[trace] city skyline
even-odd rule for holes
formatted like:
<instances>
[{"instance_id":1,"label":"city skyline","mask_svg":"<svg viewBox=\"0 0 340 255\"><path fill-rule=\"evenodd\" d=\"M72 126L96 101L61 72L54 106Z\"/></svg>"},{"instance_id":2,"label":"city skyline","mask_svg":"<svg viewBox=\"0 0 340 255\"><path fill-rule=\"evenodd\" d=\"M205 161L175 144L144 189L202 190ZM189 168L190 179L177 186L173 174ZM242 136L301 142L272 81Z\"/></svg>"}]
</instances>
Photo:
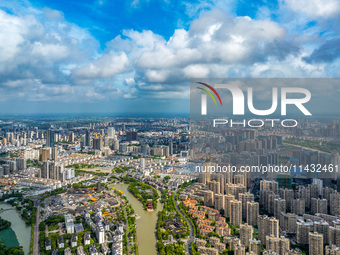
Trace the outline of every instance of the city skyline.
<instances>
[{"instance_id":1,"label":"city skyline","mask_svg":"<svg viewBox=\"0 0 340 255\"><path fill-rule=\"evenodd\" d=\"M4 1L0 3L0 23L2 27L0 34L0 95L0 114L73 113L150 113L189 114L189 90L190 78L229 77L278 77L330 78L339 77L339 23L340 3L334 0L323 1L322 5L317 0L296 2L291 0L273 1L259 1L249 4L239 1L146 1L114 2L101 0L76 2L36 0L32 1Z\"/></svg>"}]
</instances>

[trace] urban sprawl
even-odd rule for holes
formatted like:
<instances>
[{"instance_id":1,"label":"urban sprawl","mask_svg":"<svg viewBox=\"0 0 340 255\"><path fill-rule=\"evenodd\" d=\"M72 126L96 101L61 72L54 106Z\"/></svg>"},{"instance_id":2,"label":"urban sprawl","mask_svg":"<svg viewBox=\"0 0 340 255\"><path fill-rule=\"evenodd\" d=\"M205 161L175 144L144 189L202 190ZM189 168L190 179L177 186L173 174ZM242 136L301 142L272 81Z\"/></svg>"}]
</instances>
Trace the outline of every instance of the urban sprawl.
<instances>
[{"instance_id":1,"label":"urban sprawl","mask_svg":"<svg viewBox=\"0 0 340 255\"><path fill-rule=\"evenodd\" d=\"M129 197L136 198L147 214L156 213L157 220L151 228L156 240L150 249L150 254L253 255L257 254L272 255L340 255L340 176L337 170L340 160L340 121L323 119L300 119L296 127L289 127L265 125L257 128L233 127L226 125L213 126L212 121L199 121L186 118L118 118L114 117L80 118L8 117L0 120L0 205L0 233L11 228L11 223L1 217L5 210L15 210L31 230L29 254L67 255L132 254L150 255L142 251L137 229L144 216L138 215ZM25 254L23 246L9 247L5 240L0 241L0 254ZM280 171L245 171L245 169L270 169L284 169ZM7 209L1 207L5 203L11 206ZM122 185L128 186L125 192L121 190ZM233 169L229 171L216 171L216 169ZM215 169L210 172L203 169Z\"/></svg>"}]
</instances>

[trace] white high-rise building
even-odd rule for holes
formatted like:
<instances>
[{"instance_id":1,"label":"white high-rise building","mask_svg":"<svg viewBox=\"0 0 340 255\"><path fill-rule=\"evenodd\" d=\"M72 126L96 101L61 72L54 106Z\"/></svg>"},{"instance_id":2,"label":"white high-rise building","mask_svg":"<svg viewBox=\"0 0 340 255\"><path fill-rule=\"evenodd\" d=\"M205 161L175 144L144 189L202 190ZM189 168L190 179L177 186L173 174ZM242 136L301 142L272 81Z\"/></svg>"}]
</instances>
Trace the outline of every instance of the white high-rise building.
<instances>
[{"instance_id":1,"label":"white high-rise building","mask_svg":"<svg viewBox=\"0 0 340 255\"><path fill-rule=\"evenodd\" d=\"M75 177L75 173L74 168L65 168L65 171L64 169L66 176L65 175L66 180L74 179L73 178Z\"/></svg>"},{"instance_id":2,"label":"white high-rise building","mask_svg":"<svg viewBox=\"0 0 340 255\"><path fill-rule=\"evenodd\" d=\"M115 135L115 131L114 127L108 127L108 137L112 137L112 139Z\"/></svg>"},{"instance_id":3,"label":"white high-rise building","mask_svg":"<svg viewBox=\"0 0 340 255\"><path fill-rule=\"evenodd\" d=\"M96 224L96 234L97 240L99 244L104 243L105 239L105 231L103 226L100 222Z\"/></svg>"},{"instance_id":4,"label":"white high-rise building","mask_svg":"<svg viewBox=\"0 0 340 255\"><path fill-rule=\"evenodd\" d=\"M145 159L144 158L140 158L140 168L143 169L145 168Z\"/></svg>"}]
</instances>

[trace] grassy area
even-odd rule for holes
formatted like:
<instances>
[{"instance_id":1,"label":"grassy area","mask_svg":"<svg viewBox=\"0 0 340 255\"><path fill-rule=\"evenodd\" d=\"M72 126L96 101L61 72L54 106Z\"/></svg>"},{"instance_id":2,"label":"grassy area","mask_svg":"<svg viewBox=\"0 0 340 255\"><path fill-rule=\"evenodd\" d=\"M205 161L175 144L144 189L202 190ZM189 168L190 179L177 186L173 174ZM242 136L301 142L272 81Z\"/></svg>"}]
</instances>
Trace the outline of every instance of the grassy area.
<instances>
[{"instance_id":1,"label":"grassy area","mask_svg":"<svg viewBox=\"0 0 340 255\"><path fill-rule=\"evenodd\" d=\"M159 197L157 190L152 187L151 186L133 179L135 181L130 182L129 186L128 187L129 192L131 192L138 200L142 202L145 210L147 209L148 201L150 198L152 201L153 207L154 209L157 208L157 200Z\"/></svg>"},{"instance_id":2,"label":"grassy area","mask_svg":"<svg viewBox=\"0 0 340 255\"><path fill-rule=\"evenodd\" d=\"M120 168L117 167L113 169L112 170L113 173L122 174L120 173L125 173L129 168L125 166L124 166Z\"/></svg>"},{"instance_id":3,"label":"grassy area","mask_svg":"<svg viewBox=\"0 0 340 255\"><path fill-rule=\"evenodd\" d=\"M110 174L107 172L98 172L98 170L96 171L78 170L76 168L75 171L77 173L86 173L94 175L102 176L106 176Z\"/></svg>"},{"instance_id":4,"label":"grassy area","mask_svg":"<svg viewBox=\"0 0 340 255\"><path fill-rule=\"evenodd\" d=\"M329 153L336 152L340 152L340 144L333 143L329 142L324 142L308 140L295 138L284 139L284 143L288 144L288 149L289 147L289 145L295 145L309 148L313 149L318 150Z\"/></svg>"}]
</instances>

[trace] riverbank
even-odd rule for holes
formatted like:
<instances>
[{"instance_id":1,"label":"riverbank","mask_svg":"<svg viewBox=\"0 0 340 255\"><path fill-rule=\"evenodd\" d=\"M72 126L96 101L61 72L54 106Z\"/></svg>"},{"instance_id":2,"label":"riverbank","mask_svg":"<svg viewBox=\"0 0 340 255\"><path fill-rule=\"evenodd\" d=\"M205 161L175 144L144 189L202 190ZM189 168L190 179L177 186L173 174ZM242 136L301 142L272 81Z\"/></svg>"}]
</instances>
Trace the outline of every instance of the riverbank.
<instances>
[{"instance_id":1,"label":"riverbank","mask_svg":"<svg viewBox=\"0 0 340 255\"><path fill-rule=\"evenodd\" d=\"M125 183L129 184L128 189L131 194L135 197L143 204L144 210L151 212L157 208L157 206L159 195L157 190L149 185L141 182L133 178L129 177L125 177L121 179Z\"/></svg>"},{"instance_id":2,"label":"riverbank","mask_svg":"<svg viewBox=\"0 0 340 255\"><path fill-rule=\"evenodd\" d=\"M139 254L157 255L156 238L156 231L157 213L163 209L161 204L152 212L147 212L144 208L141 202L131 194L128 190L128 184L118 183L120 184L111 184L110 187L117 190L121 190L127 198L135 212L140 217L137 221L138 226L136 230L136 234L138 245L138 250Z\"/></svg>"},{"instance_id":3,"label":"riverbank","mask_svg":"<svg viewBox=\"0 0 340 255\"><path fill-rule=\"evenodd\" d=\"M19 212L17 212L15 207L13 207L9 204L5 203L0 203L0 208L5 210L0 214L1 218L10 222L11 222L11 227L1 232L0 233L0 239L5 243L6 247L13 247L22 246L23 248L24 254L29 254L31 235L31 227L27 226L26 225L24 220L21 216Z\"/></svg>"}]
</instances>

